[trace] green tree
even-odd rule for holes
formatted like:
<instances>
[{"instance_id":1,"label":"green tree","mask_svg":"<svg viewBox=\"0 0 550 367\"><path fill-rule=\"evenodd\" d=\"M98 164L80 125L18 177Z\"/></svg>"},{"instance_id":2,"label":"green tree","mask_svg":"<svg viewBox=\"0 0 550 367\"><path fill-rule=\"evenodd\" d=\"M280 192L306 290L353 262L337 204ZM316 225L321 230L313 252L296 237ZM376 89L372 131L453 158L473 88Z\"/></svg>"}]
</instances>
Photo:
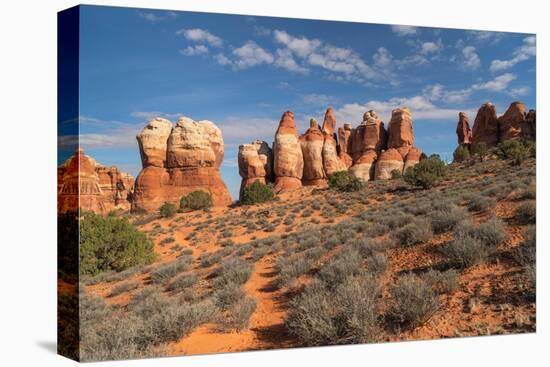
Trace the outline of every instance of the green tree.
<instances>
[{"instance_id":1,"label":"green tree","mask_svg":"<svg viewBox=\"0 0 550 367\"><path fill-rule=\"evenodd\" d=\"M180 209L189 209L194 210L203 209L207 209L213 206L212 195L208 192L200 190L190 192L187 196L183 196L180 200Z\"/></svg>"},{"instance_id":2,"label":"green tree","mask_svg":"<svg viewBox=\"0 0 550 367\"><path fill-rule=\"evenodd\" d=\"M441 180L446 174L446 170L447 168L444 162L437 155L433 155L428 158L423 160L414 166L407 169L404 176L406 182L411 185L421 187L425 189L428 189L439 184Z\"/></svg>"},{"instance_id":3,"label":"green tree","mask_svg":"<svg viewBox=\"0 0 550 367\"><path fill-rule=\"evenodd\" d=\"M332 174L329 178L329 187L336 190L345 192L358 191L364 186L360 179L352 175L347 171L339 171Z\"/></svg>"},{"instance_id":4,"label":"green tree","mask_svg":"<svg viewBox=\"0 0 550 367\"><path fill-rule=\"evenodd\" d=\"M121 271L133 266L147 264L155 260L155 254L153 250L153 245L146 235L140 232L130 223L126 217L109 217L105 218L91 212L85 212L79 220L80 230L80 274L92 276L104 271Z\"/></svg>"},{"instance_id":5,"label":"green tree","mask_svg":"<svg viewBox=\"0 0 550 367\"><path fill-rule=\"evenodd\" d=\"M488 150L487 146L485 142L479 142L472 146L472 154L479 157L480 161L483 162Z\"/></svg>"},{"instance_id":6,"label":"green tree","mask_svg":"<svg viewBox=\"0 0 550 367\"><path fill-rule=\"evenodd\" d=\"M242 195L241 199L241 203L247 205L251 205L265 202L273 200L275 198L275 194L272 188L268 185L264 184L257 180L249 186L244 189Z\"/></svg>"},{"instance_id":7,"label":"green tree","mask_svg":"<svg viewBox=\"0 0 550 367\"><path fill-rule=\"evenodd\" d=\"M459 145L455 150L453 154L453 161L458 163L466 161L471 158L470 157L470 152L468 147L464 145Z\"/></svg>"}]
</instances>

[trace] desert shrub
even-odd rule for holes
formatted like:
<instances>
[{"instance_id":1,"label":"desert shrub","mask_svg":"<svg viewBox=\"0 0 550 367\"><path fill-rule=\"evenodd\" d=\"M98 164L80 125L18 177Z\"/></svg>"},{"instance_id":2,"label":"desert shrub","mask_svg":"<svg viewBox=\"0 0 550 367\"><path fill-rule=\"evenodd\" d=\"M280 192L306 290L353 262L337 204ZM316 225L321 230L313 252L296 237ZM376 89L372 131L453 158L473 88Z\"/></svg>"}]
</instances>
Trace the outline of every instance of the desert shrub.
<instances>
[{"instance_id":1,"label":"desert shrub","mask_svg":"<svg viewBox=\"0 0 550 367\"><path fill-rule=\"evenodd\" d=\"M471 149L471 153L475 156L479 157L479 158L482 163L484 159L487 154L488 149L486 143L484 142L480 142L478 143L473 145Z\"/></svg>"},{"instance_id":2,"label":"desert shrub","mask_svg":"<svg viewBox=\"0 0 550 367\"><path fill-rule=\"evenodd\" d=\"M455 269L451 269L446 271L439 271L431 269L422 276L422 277L426 282L429 285L439 294L450 293L454 292L459 287L458 278L459 274Z\"/></svg>"},{"instance_id":3,"label":"desert shrub","mask_svg":"<svg viewBox=\"0 0 550 367\"><path fill-rule=\"evenodd\" d=\"M395 169L390 172L391 179L398 179L402 177L402 173L401 170Z\"/></svg>"},{"instance_id":4,"label":"desert shrub","mask_svg":"<svg viewBox=\"0 0 550 367\"><path fill-rule=\"evenodd\" d=\"M159 245L163 246L167 244L175 242L175 238L171 236L170 236L168 237L167 237L159 242Z\"/></svg>"},{"instance_id":5,"label":"desert shrub","mask_svg":"<svg viewBox=\"0 0 550 367\"><path fill-rule=\"evenodd\" d=\"M182 274L173 278L167 286L168 291L182 291L188 288L193 286L198 280L197 276L194 274Z\"/></svg>"},{"instance_id":6,"label":"desert shrub","mask_svg":"<svg viewBox=\"0 0 550 367\"><path fill-rule=\"evenodd\" d=\"M177 259L173 261L159 266L153 270L150 274L151 282L156 284L161 283L165 283L179 273L186 271L189 267L193 260L193 256L182 256Z\"/></svg>"},{"instance_id":7,"label":"desert shrub","mask_svg":"<svg viewBox=\"0 0 550 367\"><path fill-rule=\"evenodd\" d=\"M209 253L205 252L200 255L199 259L200 265L202 268L206 268L218 263L222 258L222 254L219 252L213 252Z\"/></svg>"},{"instance_id":8,"label":"desert shrub","mask_svg":"<svg viewBox=\"0 0 550 367\"><path fill-rule=\"evenodd\" d=\"M275 198L275 194L272 188L268 185L263 184L259 181L255 181L253 184L244 189L243 194L241 199L241 203L247 205L251 205L265 202L273 200Z\"/></svg>"},{"instance_id":9,"label":"desert shrub","mask_svg":"<svg viewBox=\"0 0 550 367\"><path fill-rule=\"evenodd\" d=\"M294 255L282 257L282 256L278 258L274 268L279 272L277 282L278 286L285 286L289 285L298 277L306 273L312 268L313 262L311 259L307 259L304 254L294 254Z\"/></svg>"},{"instance_id":10,"label":"desert shrub","mask_svg":"<svg viewBox=\"0 0 550 367\"><path fill-rule=\"evenodd\" d=\"M231 326L237 330L242 330L248 328L249 322L252 315L256 309L256 300L251 297L245 297L235 303L231 310L230 322Z\"/></svg>"},{"instance_id":11,"label":"desert shrub","mask_svg":"<svg viewBox=\"0 0 550 367\"><path fill-rule=\"evenodd\" d=\"M498 145L500 156L507 159L511 159L512 165L521 165L524 161L526 159L533 154L532 148L534 144L530 142L519 140L521 139L510 139L502 142Z\"/></svg>"},{"instance_id":12,"label":"desert shrub","mask_svg":"<svg viewBox=\"0 0 550 367\"><path fill-rule=\"evenodd\" d=\"M459 145L455 150L453 153L453 161L456 162L462 162L466 161L471 158L470 157L470 152L468 147L463 145Z\"/></svg>"},{"instance_id":13,"label":"desert shrub","mask_svg":"<svg viewBox=\"0 0 550 367\"><path fill-rule=\"evenodd\" d=\"M139 265L151 263L155 258L155 254L153 250L153 244L148 240L146 235L135 229L125 217L105 217L89 212L82 214L80 222L80 274L85 275L96 275L101 272L113 270L120 271Z\"/></svg>"},{"instance_id":14,"label":"desert shrub","mask_svg":"<svg viewBox=\"0 0 550 367\"><path fill-rule=\"evenodd\" d=\"M170 218L174 216L177 213L177 209L175 205L171 203L164 203L159 209L160 216L166 218Z\"/></svg>"},{"instance_id":15,"label":"desert shrub","mask_svg":"<svg viewBox=\"0 0 550 367\"><path fill-rule=\"evenodd\" d=\"M515 211L515 216L518 221L523 224L534 224L536 221L536 204L535 200L526 201L518 206Z\"/></svg>"},{"instance_id":16,"label":"desert shrub","mask_svg":"<svg viewBox=\"0 0 550 367\"><path fill-rule=\"evenodd\" d=\"M413 328L422 324L428 320L439 308L439 301L436 292L422 279L412 274L407 274L400 277L390 291L392 299L392 305L389 312L391 319L398 326L408 328Z\"/></svg>"},{"instance_id":17,"label":"desert shrub","mask_svg":"<svg viewBox=\"0 0 550 367\"><path fill-rule=\"evenodd\" d=\"M436 210L429 213L429 215L431 222L431 226L435 234L436 233L441 233L446 232L453 229L457 224L465 218L467 214L464 209L455 205L451 205L451 207L446 209L440 210Z\"/></svg>"},{"instance_id":18,"label":"desert shrub","mask_svg":"<svg viewBox=\"0 0 550 367\"><path fill-rule=\"evenodd\" d=\"M189 210L207 209L213 206L212 195L208 192L206 192L201 190L197 190L190 193L186 196L181 197L180 202L180 209L191 209Z\"/></svg>"},{"instance_id":19,"label":"desert shrub","mask_svg":"<svg viewBox=\"0 0 550 367\"><path fill-rule=\"evenodd\" d=\"M433 233L430 222L424 219L418 219L406 225L400 229L396 231L392 232L392 237L396 240L399 245L406 247L428 242L432 239Z\"/></svg>"},{"instance_id":20,"label":"desert shrub","mask_svg":"<svg viewBox=\"0 0 550 367\"><path fill-rule=\"evenodd\" d=\"M454 237L452 241L444 245L439 248L440 252L458 265L464 268L486 261L486 259L496 251L496 248L485 243L477 234L477 228L472 224L468 222L465 222L458 225L454 232Z\"/></svg>"},{"instance_id":21,"label":"desert shrub","mask_svg":"<svg viewBox=\"0 0 550 367\"><path fill-rule=\"evenodd\" d=\"M346 192L360 191L363 186L361 180L351 174L347 171L339 171L332 174L329 178L329 187L336 190Z\"/></svg>"},{"instance_id":22,"label":"desert shrub","mask_svg":"<svg viewBox=\"0 0 550 367\"><path fill-rule=\"evenodd\" d=\"M492 198L479 195L475 195L470 201L468 204L468 209L471 211L485 211L495 206L496 205L496 201Z\"/></svg>"},{"instance_id":23,"label":"desert shrub","mask_svg":"<svg viewBox=\"0 0 550 367\"><path fill-rule=\"evenodd\" d=\"M505 241L507 237L507 233L504 227L504 225L501 219L494 217L489 220L479 225L474 235L478 238L487 246L496 246L501 243Z\"/></svg>"},{"instance_id":24,"label":"desert shrub","mask_svg":"<svg viewBox=\"0 0 550 367\"><path fill-rule=\"evenodd\" d=\"M234 283L239 285L243 284L248 280L252 273L253 269L252 265L247 262L241 258L235 257L223 261L220 267L217 271L218 276L215 280L214 285L215 288L219 288L224 286L229 283Z\"/></svg>"},{"instance_id":25,"label":"desert shrub","mask_svg":"<svg viewBox=\"0 0 550 367\"><path fill-rule=\"evenodd\" d=\"M404 176L405 181L412 186L417 186L426 189L437 186L445 175L447 170L444 162L437 156L430 156L429 158L421 160L419 163L414 166L407 169Z\"/></svg>"},{"instance_id":26,"label":"desert shrub","mask_svg":"<svg viewBox=\"0 0 550 367\"><path fill-rule=\"evenodd\" d=\"M311 346L333 344L363 343L376 340L378 333L378 301L380 290L377 280L371 276L357 276L348 278L333 290L328 289L322 282L315 281L311 284L296 298L291 301L288 319L286 325L290 333L298 338L303 345Z\"/></svg>"},{"instance_id":27,"label":"desert shrub","mask_svg":"<svg viewBox=\"0 0 550 367\"><path fill-rule=\"evenodd\" d=\"M383 254L378 252L374 252L373 254L368 257L367 258L367 269L371 272L375 274L379 274L384 272L386 270L388 263L387 257Z\"/></svg>"},{"instance_id":28,"label":"desert shrub","mask_svg":"<svg viewBox=\"0 0 550 367\"><path fill-rule=\"evenodd\" d=\"M129 281L118 285L114 287L111 291L108 296L110 297L114 297L121 294L135 289L138 288L139 284L137 282L133 281Z\"/></svg>"},{"instance_id":29,"label":"desert shrub","mask_svg":"<svg viewBox=\"0 0 550 367\"><path fill-rule=\"evenodd\" d=\"M213 298L216 304L221 310L225 310L229 308L229 307L245 297L245 292L239 284L233 283L227 283L223 286L213 292Z\"/></svg>"},{"instance_id":30,"label":"desert shrub","mask_svg":"<svg viewBox=\"0 0 550 367\"><path fill-rule=\"evenodd\" d=\"M536 226L529 226L525 231L524 235L525 239L521 245L515 250L514 257L517 262L521 265L524 266L534 265L536 261Z\"/></svg>"},{"instance_id":31,"label":"desert shrub","mask_svg":"<svg viewBox=\"0 0 550 367\"><path fill-rule=\"evenodd\" d=\"M361 273L362 258L358 251L354 249L350 249L339 253L332 258L330 260L325 266L321 268L318 274L319 279L323 281L330 287L334 287L343 282L349 277Z\"/></svg>"}]
</instances>

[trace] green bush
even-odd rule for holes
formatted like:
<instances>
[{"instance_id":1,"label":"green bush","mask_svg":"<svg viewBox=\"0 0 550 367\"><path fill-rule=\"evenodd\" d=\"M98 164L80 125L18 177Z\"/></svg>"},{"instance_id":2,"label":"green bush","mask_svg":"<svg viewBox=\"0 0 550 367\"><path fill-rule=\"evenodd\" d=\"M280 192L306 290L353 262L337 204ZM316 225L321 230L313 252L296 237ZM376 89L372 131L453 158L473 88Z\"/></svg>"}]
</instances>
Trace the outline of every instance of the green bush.
<instances>
[{"instance_id":1,"label":"green bush","mask_svg":"<svg viewBox=\"0 0 550 367\"><path fill-rule=\"evenodd\" d=\"M339 171L332 174L329 178L328 182L330 188L345 192L359 191L363 186L361 180L346 171Z\"/></svg>"},{"instance_id":2,"label":"green bush","mask_svg":"<svg viewBox=\"0 0 550 367\"><path fill-rule=\"evenodd\" d=\"M428 158L423 160L414 166L407 169L404 176L405 181L409 184L427 189L438 185L441 180L446 174L446 165L437 155L433 155Z\"/></svg>"},{"instance_id":3,"label":"green bush","mask_svg":"<svg viewBox=\"0 0 550 367\"><path fill-rule=\"evenodd\" d=\"M519 139L510 139L502 142L498 145L499 150L499 154L502 158L507 159L511 159L512 165L521 165L527 158L531 156L535 156L536 152L535 153L536 147L533 142Z\"/></svg>"},{"instance_id":4,"label":"green bush","mask_svg":"<svg viewBox=\"0 0 550 367\"><path fill-rule=\"evenodd\" d=\"M151 263L156 258L153 249L153 245L146 235L135 229L125 217L105 217L89 212L85 212L80 221L80 274L93 276L105 271L121 271L133 266Z\"/></svg>"},{"instance_id":5,"label":"green bush","mask_svg":"<svg viewBox=\"0 0 550 367\"><path fill-rule=\"evenodd\" d=\"M455 150L453 154L453 161L458 163L466 161L471 158L470 157L470 152L468 147L464 145L459 145Z\"/></svg>"},{"instance_id":6,"label":"green bush","mask_svg":"<svg viewBox=\"0 0 550 367\"><path fill-rule=\"evenodd\" d=\"M169 218L172 217L176 214L177 210L176 206L174 204L170 203L164 203L159 209L160 215L165 218Z\"/></svg>"},{"instance_id":7,"label":"green bush","mask_svg":"<svg viewBox=\"0 0 550 367\"><path fill-rule=\"evenodd\" d=\"M515 216L521 224L529 224L531 223L534 224L536 221L536 200L529 200L524 202L517 207L515 211Z\"/></svg>"},{"instance_id":8,"label":"green bush","mask_svg":"<svg viewBox=\"0 0 550 367\"><path fill-rule=\"evenodd\" d=\"M251 205L270 201L275 198L275 194L272 188L268 185L263 184L259 181L255 181L254 183L244 189L241 199L241 203L247 205Z\"/></svg>"},{"instance_id":9,"label":"green bush","mask_svg":"<svg viewBox=\"0 0 550 367\"><path fill-rule=\"evenodd\" d=\"M212 199L212 195L208 192L198 190L190 193L186 196L181 197L180 202L180 209L192 209L190 210L207 209L212 207L213 203Z\"/></svg>"},{"instance_id":10,"label":"green bush","mask_svg":"<svg viewBox=\"0 0 550 367\"><path fill-rule=\"evenodd\" d=\"M398 179L402 177L402 172L400 170L396 169L395 169L390 172L391 178L392 179Z\"/></svg>"}]
</instances>

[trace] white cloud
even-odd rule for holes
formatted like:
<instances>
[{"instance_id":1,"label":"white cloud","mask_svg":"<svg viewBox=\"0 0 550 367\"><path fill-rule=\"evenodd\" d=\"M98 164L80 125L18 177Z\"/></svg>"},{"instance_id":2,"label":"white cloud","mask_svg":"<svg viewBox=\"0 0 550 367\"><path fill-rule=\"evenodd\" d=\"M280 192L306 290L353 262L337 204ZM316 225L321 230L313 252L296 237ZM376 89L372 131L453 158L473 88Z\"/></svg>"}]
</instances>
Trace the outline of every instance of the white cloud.
<instances>
[{"instance_id":1,"label":"white cloud","mask_svg":"<svg viewBox=\"0 0 550 367\"><path fill-rule=\"evenodd\" d=\"M509 59L505 60L496 59L492 61L490 68L491 71L494 72L505 70L510 68L521 62L529 59L532 57L536 56L536 40L535 36L530 36L523 39L523 45L516 49L514 51L512 55L513 57Z\"/></svg>"},{"instance_id":2,"label":"white cloud","mask_svg":"<svg viewBox=\"0 0 550 367\"><path fill-rule=\"evenodd\" d=\"M472 46L467 46L462 49L462 55L463 57L461 65L462 65L464 69L473 70L474 70L478 69L481 63L479 56L476 52L476 48Z\"/></svg>"},{"instance_id":3,"label":"white cloud","mask_svg":"<svg viewBox=\"0 0 550 367\"><path fill-rule=\"evenodd\" d=\"M232 116L221 122L217 123L218 127L222 130L222 133L226 147L236 147L240 144L250 142L257 139L264 140L271 145L274 135L279 123L278 120L266 118L242 117Z\"/></svg>"},{"instance_id":4,"label":"white cloud","mask_svg":"<svg viewBox=\"0 0 550 367\"><path fill-rule=\"evenodd\" d=\"M338 121L345 122L350 122L355 125L360 122L364 113L369 110L374 110L387 124L391 118L391 111L396 108L403 107L409 107L413 120L453 120L457 118L460 110L456 109L452 109L442 108L435 105L424 96L414 96L409 98L401 98L397 97L382 101L370 101L364 104L354 103L350 104L346 104L335 110Z\"/></svg>"},{"instance_id":5,"label":"white cloud","mask_svg":"<svg viewBox=\"0 0 550 367\"><path fill-rule=\"evenodd\" d=\"M508 87L509 83L517 78L515 74L507 73L502 75L498 76L493 80L483 83L475 84L471 87L474 89L484 90L495 91L499 92L504 90Z\"/></svg>"},{"instance_id":6,"label":"white cloud","mask_svg":"<svg viewBox=\"0 0 550 367\"><path fill-rule=\"evenodd\" d=\"M273 33L276 42L280 43L284 45L290 50L295 53L302 58L305 58L321 45L321 41L314 39L311 40L304 37L296 37L292 36L285 31L275 30Z\"/></svg>"},{"instance_id":7,"label":"white cloud","mask_svg":"<svg viewBox=\"0 0 550 367\"><path fill-rule=\"evenodd\" d=\"M496 44L500 42L507 34L502 32L488 31L477 31L473 30L471 31L467 31L468 39L476 41L478 43L487 43Z\"/></svg>"},{"instance_id":8,"label":"white cloud","mask_svg":"<svg viewBox=\"0 0 550 367\"><path fill-rule=\"evenodd\" d=\"M273 55L268 51L259 46L253 41L248 41L242 46L238 48L233 50L233 55L237 58L234 62L235 67L239 69L243 69L258 65L264 63L269 64L273 63L274 59Z\"/></svg>"},{"instance_id":9,"label":"white cloud","mask_svg":"<svg viewBox=\"0 0 550 367\"><path fill-rule=\"evenodd\" d=\"M230 59L226 57L223 53L220 53L216 55L215 54L214 58L218 64L223 65L228 65L232 63Z\"/></svg>"},{"instance_id":10,"label":"white cloud","mask_svg":"<svg viewBox=\"0 0 550 367\"><path fill-rule=\"evenodd\" d=\"M194 29L181 29L176 32L177 35L181 35L190 41L197 42L205 42L215 47L221 47L224 41L219 37L211 33L207 30L196 28Z\"/></svg>"},{"instance_id":11,"label":"white cloud","mask_svg":"<svg viewBox=\"0 0 550 367\"><path fill-rule=\"evenodd\" d=\"M117 121L107 121L87 116L80 116L79 119L81 126L81 132L78 137L81 147L85 149L120 148L137 147L136 138L136 134L143 128L138 124L133 124ZM71 138L64 138L68 140L64 143L69 143ZM95 132L88 132L92 127Z\"/></svg>"},{"instance_id":12,"label":"white cloud","mask_svg":"<svg viewBox=\"0 0 550 367\"><path fill-rule=\"evenodd\" d=\"M155 111L135 111L130 113L131 116L140 119L146 120L150 120L157 117L162 117L168 119L176 119L184 115L181 113L172 113L174 114Z\"/></svg>"},{"instance_id":13,"label":"white cloud","mask_svg":"<svg viewBox=\"0 0 550 367\"><path fill-rule=\"evenodd\" d=\"M299 65L294 58L291 51L288 49L276 49L276 55L275 66L286 69L290 71L305 74L310 70L304 67Z\"/></svg>"},{"instance_id":14,"label":"white cloud","mask_svg":"<svg viewBox=\"0 0 550 367\"><path fill-rule=\"evenodd\" d=\"M139 11L138 13L140 17L152 23L156 23L156 22L170 18L176 18L178 14L174 12L168 11L170 12L145 12Z\"/></svg>"},{"instance_id":15,"label":"white cloud","mask_svg":"<svg viewBox=\"0 0 550 367\"><path fill-rule=\"evenodd\" d=\"M319 94L313 93L311 94L307 94L302 96L301 98L301 102L305 104L312 105L327 106L331 104L333 104L338 100L334 97L323 94Z\"/></svg>"},{"instance_id":16,"label":"white cloud","mask_svg":"<svg viewBox=\"0 0 550 367\"><path fill-rule=\"evenodd\" d=\"M426 55L434 53L438 53L441 50L442 46L441 42L434 42L428 41L430 42L424 42L421 44L420 51L421 54Z\"/></svg>"},{"instance_id":17,"label":"white cloud","mask_svg":"<svg viewBox=\"0 0 550 367\"><path fill-rule=\"evenodd\" d=\"M193 56L210 53L209 52L209 50L206 46L202 45L197 45L195 46L188 46L184 49L179 52L183 54L183 55L188 56Z\"/></svg>"},{"instance_id":18,"label":"white cloud","mask_svg":"<svg viewBox=\"0 0 550 367\"><path fill-rule=\"evenodd\" d=\"M514 88L510 90L509 94L514 97L524 96L529 94L530 90L529 88L524 86L525 87Z\"/></svg>"},{"instance_id":19,"label":"white cloud","mask_svg":"<svg viewBox=\"0 0 550 367\"><path fill-rule=\"evenodd\" d=\"M404 36L416 34L417 32L418 31L416 27L404 25L392 25L391 27L392 31L398 35L399 36Z\"/></svg>"}]
</instances>

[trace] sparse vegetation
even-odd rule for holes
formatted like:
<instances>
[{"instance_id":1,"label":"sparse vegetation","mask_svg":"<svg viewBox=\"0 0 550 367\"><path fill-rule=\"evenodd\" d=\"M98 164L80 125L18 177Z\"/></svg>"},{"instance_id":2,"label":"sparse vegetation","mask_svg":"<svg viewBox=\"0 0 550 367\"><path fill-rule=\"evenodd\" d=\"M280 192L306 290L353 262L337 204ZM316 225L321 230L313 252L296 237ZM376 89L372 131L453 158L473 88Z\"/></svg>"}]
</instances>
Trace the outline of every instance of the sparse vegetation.
<instances>
[{"instance_id":1,"label":"sparse vegetation","mask_svg":"<svg viewBox=\"0 0 550 367\"><path fill-rule=\"evenodd\" d=\"M259 181L256 181L244 189L241 200L241 203L245 205L252 205L267 202L272 200L276 197L272 187L268 185L264 184Z\"/></svg>"},{"instance_id":2,"label":"sparse vegetation","mask_svg":"<svg viewBox=\"0 0 550 367\"><path fill-rule=\"evenodd\" d=\"M464 162L470 159L470 152L468 147L464 145L459 145L455 150L453 153L453 161L459 163Z\"/></svg>"},{"instance_id":3,"label":"sparse vegetation","mask_svg":"<svg viewBox=\"0 0 550 367\"><path fill-rule=\"evenodd\" d=\"M328 182L331 189L333 189L344 192L348 192L359 191L363 186L362 182L356 177L352 175L347 171L340 171L332 174L329 178Z\"/></svg>"},{"instance_id":4,"label":"sparse vegetation","mask_svg":"<svg viewBox=\"0 0 550 367\"><path fill-rule=\"evenodd\" d=\"M175 205L171 203L164 203L159 209L159 213L161 217L168 218L174 217L177 212L177 209Z\"/></svg>"},{"instance_id":5,"label":"sparse vegetation","mask_svg":"<svg viewBox=\"0 0 550 367\"><path fill-rule=\"evenodd\" d=\"M181 197L180 202L180 210L197 210L202 209L204 210L212 207L213 203L212 199L212 195L208 192L198 190L190 193L186 196Z\"/></svg>"}]
</instances>

